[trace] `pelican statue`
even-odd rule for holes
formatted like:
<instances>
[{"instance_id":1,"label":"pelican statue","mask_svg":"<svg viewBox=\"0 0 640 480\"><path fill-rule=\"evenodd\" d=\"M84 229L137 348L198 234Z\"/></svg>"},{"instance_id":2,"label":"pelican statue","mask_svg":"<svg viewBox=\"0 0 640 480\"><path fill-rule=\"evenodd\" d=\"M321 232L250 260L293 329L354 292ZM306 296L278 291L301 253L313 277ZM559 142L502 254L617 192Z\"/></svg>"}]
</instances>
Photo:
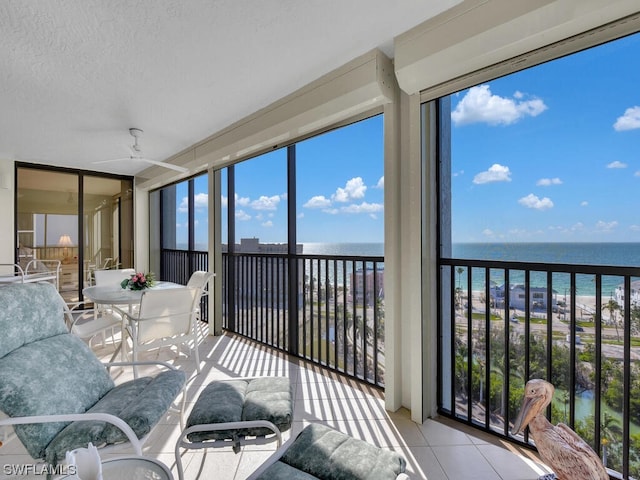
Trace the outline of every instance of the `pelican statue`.
<instances>
[{"instance_id":1,"label":"pelican statue","mask_svg":"<svg viewBox=\"0 0 640 480\"><path fill-rule=\"evenodd\" d=\"M552 384L540 379L531 379L526 385L522 407L511 431L512 435L517 435L528 426L537 449L544 462L552 469L558 480L610 480L609 475L601 460L591 447L566 425L562 423L554 426L548 421L544 413L547 406L551 403L555 388Z\"/></svg>"}]
</instances>

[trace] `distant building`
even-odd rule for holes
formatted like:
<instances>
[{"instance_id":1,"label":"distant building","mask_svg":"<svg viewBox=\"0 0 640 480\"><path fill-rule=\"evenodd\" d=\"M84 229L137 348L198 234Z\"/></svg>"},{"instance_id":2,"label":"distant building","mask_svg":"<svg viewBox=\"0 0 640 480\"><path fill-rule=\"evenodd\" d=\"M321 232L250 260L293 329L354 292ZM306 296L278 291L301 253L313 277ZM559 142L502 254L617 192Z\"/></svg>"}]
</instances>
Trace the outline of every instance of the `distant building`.
<instances>
[{"instance_id":1,"label":"distant building","mask_svg":"<svg viewBox=\"0 0 640 480\"><path fill-rule=\"evenodd\" d=\"M546 287L529 287L529 305L531 309L546 309L549 301L548 296L548 292ZM515 284L510 287L509 296L509 308L524 310L526 303L526 293L525 286L521 284ZM493 285L490 290L491 302L497 308L503 308L505 304L505 286L503 285ZM551 306L553 308L557 307L557 292L552 289Z\"/></svg>"},{"instance_id":2,"label":"distant building","mask_svg":"<svg viewBox=\"0 0 640 480\"><path fill-rule=\"evenodd\" d=\"M288 252L288 245L284 243L260 243L259 238L242 238L239 244L235 244L233 253L248 254L259 254L254 256L229 257L229 261L235 261L235 280L236 290L241 298L255 300L262 299L276 306L286 308L288 304L288 260L285 256ZM299 277L297 292L303 292L303 280ZM296 254L302 254L303 244L296 244ZM299 260L300 271L302 271L302 264L303 260ZM225 244L223 252L228 250Z\"/></svg>"},{"instance_id":3,"label":"distant building","mask_svg":"<svg viewBox=\"0 0 640 480\"><path fill-rule=\"evenodd\" d=\"M384 298L384 266L378 266L374 271L374 267L361 268L349 274L350 284L348 295L349 301L353 301L355 296L355 300L357 304L366 304L368 306L373 306L376 298Z\"/></svg>"},{"instance_id":4,"label":"distant building","mask_svg":"<svg viewBox=\"0 0 640 480\"><path fill-rule=\"evenodd\" d=\"M634 306L640 306L640 280L636 280L631 282L630 287L630 304ZM625 299L624 290L624 284L621 284L616 287L614 295L615 296L615 300L620 306L624 306Z\"/></svg>"}]
</instances>

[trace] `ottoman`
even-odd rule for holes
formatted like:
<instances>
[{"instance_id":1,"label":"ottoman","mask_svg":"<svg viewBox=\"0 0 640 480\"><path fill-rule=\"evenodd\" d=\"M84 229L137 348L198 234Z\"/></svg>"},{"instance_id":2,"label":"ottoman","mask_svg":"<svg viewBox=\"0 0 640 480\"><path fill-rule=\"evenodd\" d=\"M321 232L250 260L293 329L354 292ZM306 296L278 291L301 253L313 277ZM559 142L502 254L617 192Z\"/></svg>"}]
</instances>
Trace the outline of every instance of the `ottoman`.
<instances>
[{"instance_id":1,"label":"ottoman","mask_svg":"<svg viewBox=\"0 0 640 480\"><path fill-rule=\"evenodd\" d=\"M176 460L179 477L183 478L180 452L180 448L195 449L222 447L230 445L237 454L243 444L264 443L275 439L280 447L282 442L281 433L290 429L293 417L293 394L290 379L286 377L254 377L212 382L208 384L199 396L188 418L185 429L181 434L176 444L175 450Z\"/></svg>"}]
</instances>

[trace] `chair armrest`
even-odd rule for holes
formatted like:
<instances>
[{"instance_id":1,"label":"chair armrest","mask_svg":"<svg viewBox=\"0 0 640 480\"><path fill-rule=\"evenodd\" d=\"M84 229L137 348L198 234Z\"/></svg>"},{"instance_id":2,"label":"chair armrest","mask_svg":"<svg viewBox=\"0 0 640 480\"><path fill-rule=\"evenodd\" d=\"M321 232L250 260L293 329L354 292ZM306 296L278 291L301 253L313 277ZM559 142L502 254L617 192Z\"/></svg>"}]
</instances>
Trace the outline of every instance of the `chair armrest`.
<instances>
[{"instance_id":1,"label":"chair armrest","mask_svg":"<svg viewBox=\"0 0 640 480\"><path fill-rule=\"evenodd\" d=\"M246 479L248 480L252 480L259 477L270 466L278 461L291 446L297 438L297 436L292 436L270 456Z\"/></svg>"},{"instance_id":2,"label":"chair armrest","mask_svg":"<svg viewBox=\"0 0 640 480\"><path fill-rule=\"evenodd\" d=\"M86 421L101 421L110 423L119 428L124 433L134 449L136 455L142 455L142 444L131 428L126 422L112 414L104 413L80 413L76 414L61 414L37 416L16 417L12 417L0 420L0 426L39 423L65 422Z\"/></svg>"},{"instance_id":3,"label":"chair armrest","mask_svg":"<svg viewBox=\"0 0 640 480\"><path fill-rule=\"evenodd\" d=\"M129 361L119 362L107 362L102 364L108 369L117 366L129 366L152 365L161 365L165 367L170 370L180 370L173 365L166 362L156 361L135 361L137 362Z\"/></svg>"}]
</instances>

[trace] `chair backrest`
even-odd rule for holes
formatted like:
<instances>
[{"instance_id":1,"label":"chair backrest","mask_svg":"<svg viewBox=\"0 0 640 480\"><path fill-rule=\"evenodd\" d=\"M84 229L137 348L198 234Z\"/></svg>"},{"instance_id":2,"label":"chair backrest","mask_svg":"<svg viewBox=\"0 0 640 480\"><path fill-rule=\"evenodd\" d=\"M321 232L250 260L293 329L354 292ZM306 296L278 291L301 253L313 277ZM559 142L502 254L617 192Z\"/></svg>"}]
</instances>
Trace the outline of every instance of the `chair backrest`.
<instances>
[{"instance_id":1,"label":"chair backrest","mask_svg":"<svg viewBox=\"0 0 640 480\"><path fill-rule=\"evenodd\" d=\"M192 334L196 303L198 299L198 289L191 287L174 288L147 290L143 293L138 314L137 328L138 343L144 343L152 340L182 335Z\"/></svg>"},{"instance_id":2,"label":"chair backrest","mask_svg":"<svg viewBox=\"0 0 640 480\"><path fill-rule=\"evenodd\" d=\"M197 292L198 300L204 293L207 285L210 279L214 277L214 273L203 271L195 271L191 276L187 284L188 287L193 287L198 289L198 294Z\"/></svg>"},{"instance_id":3,"label":"chair backrest","mask_svg":"<svg viewBox=\"0 0 640 480\"><path fill-rule=\"evenodd\" d=\"M134 269L130 268L125 269L94 270L95 285L107 286L111 285L115 286L119 286L122 281L129 278L136 273Z\"/></svg>"},{"instance_id":4,"label":"chair backrest","mask_svg":"<svg viewBox=\"0 0 640 480\"><path fill-rule=\"evenodd\" d=\"M40 283L14 284L0 287L0 358L26 344L50 337L68 332L64 319L64 302L54 286L49 283Z\"/></svg>"},{"instance_id":5,"label":"chair backrest","mask_svg":"<svg viewBox=\"0 0 640 480\"><path fill-rule=\"evenodd\" d=\"M0 288L0 410L10 417L72 413L83 413L115 386L105 367L84 342L68 332L63 316L64 301L51 283L40 283L15 284ZM64 422L18 425L14 427L17 435L33 458L43 458L46 446L66 426Z\"/></svg>"}]
</instances>

